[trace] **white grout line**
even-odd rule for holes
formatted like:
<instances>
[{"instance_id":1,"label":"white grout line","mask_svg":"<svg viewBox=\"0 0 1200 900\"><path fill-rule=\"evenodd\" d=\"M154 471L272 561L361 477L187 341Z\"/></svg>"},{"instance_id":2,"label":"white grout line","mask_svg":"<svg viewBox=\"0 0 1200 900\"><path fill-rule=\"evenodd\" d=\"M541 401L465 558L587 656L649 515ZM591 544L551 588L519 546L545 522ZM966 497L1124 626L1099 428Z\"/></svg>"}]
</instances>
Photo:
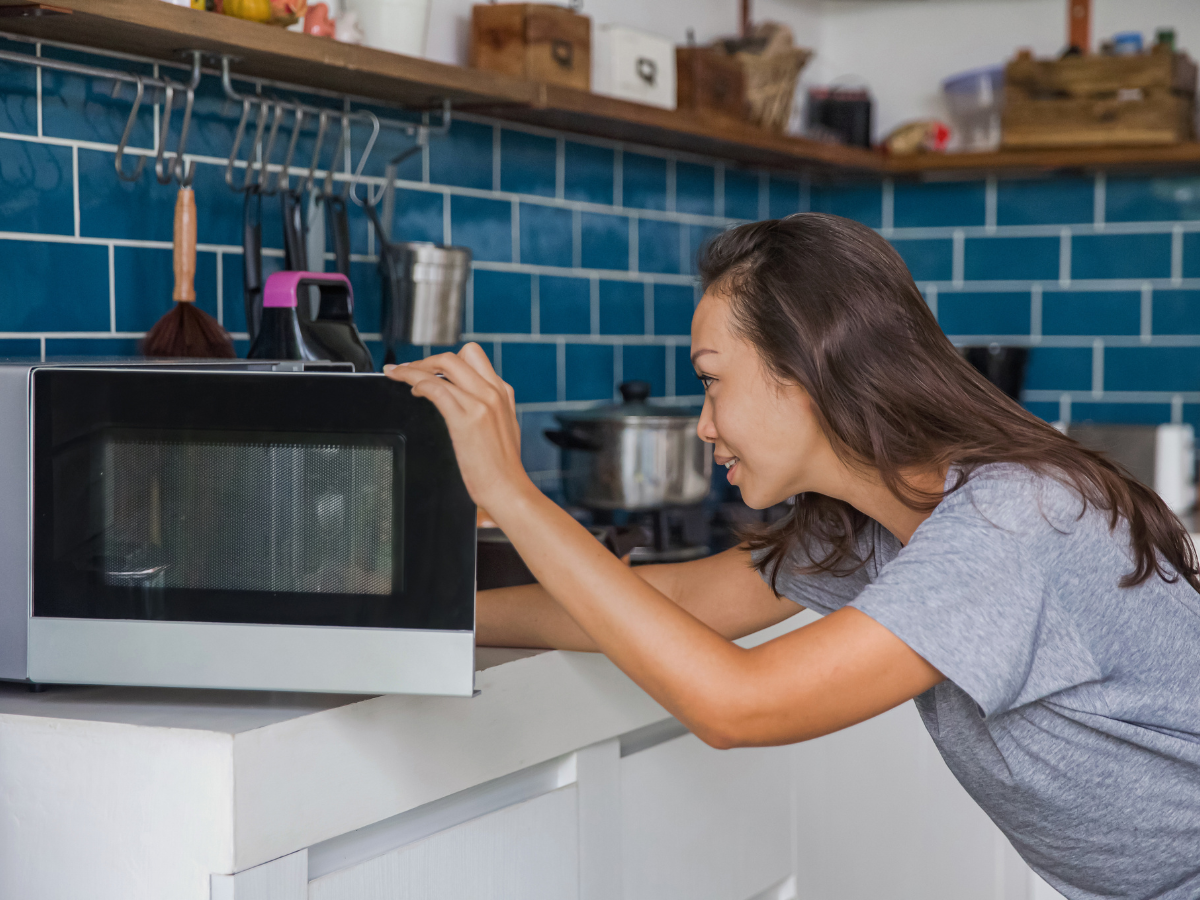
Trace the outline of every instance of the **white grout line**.
<instances>
[{"instance_id":1,"label":"white grout line","mask_svg":"<svg viewBox=\"0 0 1200 900\"><path fill-rule=\"evenodd\" d=\"M590 280L589 309L589 328L590 336L599 336L600 327L599 278L594 276Z\"/></svg>"},{"instance_id":2,"label":"white grout line","mask_svg":"<svg viewBox=\"0 0 1200 900\"><path fill-rule=\"evenodd\" d=\"M634 216L629 216L628 240L629 254L629 272L633 273L637 273L639 269L639 254L638 219Z\"/></svg>"},{"instance_id":3,"label":"white grout line","mask_svg":"<svg viewBox=\"0 0 1200 900\"><path fill-rule=\"evenodd\" d=\"M622 147L618 146L614 148L613 169L613 207L618 209L623 207L623 152Z\"/></svg>"},{"instance_id":4,"label":"white grout line","mask_svg":"<svg viewBox=\"0 0 1200 900\"><path fill-rule=\"evenodd\" d=\"M665 394L667 398L675 397L676 389L676 383L677 349L678 345L668 346L666 350L666 369Z\"/></svg>"},{"instance_id":5,"label":"white grout line","mask_svg":"<svg viewBox=\"0 0 1200 900\"><path fill-rule=\"evenodd\" d=\"M1063 393L1058 397L1059 407L1059 420L1065 424L1069 424L1071 420L1071 411L1072 399L1070 393Z\"/></svg>"},{"instance_id":6,"label":"white grout line","mask_svg":"<svg viewBox=\"0 0 1200 900\"><path fill-rule=\"evenodd\" d=\"M1176 393L1171 398L1171 424L1183 424L1183 398L1181 394Z\"/></svg>"},{"instance_id":7,"label":"white grout line","mask_svg":"<svg viewBox=\"0 0 1200 900\"><path fill-rule=\"evenodd\" d=\"M498 377L503 378L503 371L502 348L503 344L501 340L495 340L493 344L493 365ZM425 355L428 356L429 352L427 348Z\"/></svg>"},{"instance_id":8,"label":"white grout line","mask_svg":"<svg viewBox=\"0 0 1200 900\"><path fill-rule=\"evenodd\" d=\"M79 170L78 147L72 147L72 180L74 237L81 237L81 218L80 203Z\"/></svg>"},{"instance_id":9,"label":"white grout line","mask_svg":"<svg viewBox=\"0 0 1200 900\"><path fill-rule=\"evenodd\" d=\"M925 289L925 296L926 302L936 320L938 313L938 286L935 284L928 284Z\"/></svg>"},{"instance_id":10,"label":"white grout line","mask_svg":"<svg viewBox=\"0 0 1200 900\"><path fill-rule=\"evenodd\" d=\"M556 138L555 165L555 198L562 201L565 197L565 138L560 135Z\"/></svg>"},{"instance_id":11,"label":"white grout line","mask_svg":"<svg viewBox=\"0 0 1200 900\"><path fill-rule=\"evenodd\" d=\"M964 284L965 255L965 238L962 230L957 230L953 233L952 258L952 281L955 286L960 287Z\"/></svg>"},{"instance_id":12,"label":"white grout line","mask_svg":"<svg viewBox=\"0 0 1200 900\"><path fill-rule=\"evenodd\" d=\"M536 335L540 334L540 277L536 274L530 275L531 301L531 334Z\"/></svg>"},{"instance_id":13,"label":"white grout line","mask_svg":"<svg viewBox=\"0 0 1200 900\"><path fill-rule=\"evenodd\" d=\"M1060 232L1059 282L1060 286L1065 287L1071 285L1072 245L1072 230L1064 227Z\"/></svg>"},{"instance_id":14,"label":"white grout line","mask_svg":"<svg viewBox=\"0 0 1200 900\"><path fill-rule=\"evenodd\" d=\"M1141 342L1145 344L1150 342L1152 338L1153 305L1153 286L1149 283L1144 283L1141 288L1140 305L1140 331L1139 335Z\"/></svg>"},{"instance_id":15,"label":"white grout line","mask_svg":"<svg viewBox=\"0 0 1200 900\"><path fill-rule=\"evenodd\" d=\"M886 236L891 236L894 231L894 181L890 178L885 178L882 184L881 195L881 233Z\"/></svg>"},{"instance_id":16,"label":"white grout line","mask_svg":"<svg viewBox=\"0 0 1200 900\"><path fill-rule=\"evenodd\" d=\"M1176 285L1182 282L1183 278L1184 236L1182 226L1177 223L1172 229L1171 264L1171 282Z\"/></svg>"},{"instance_id":17,"label":"white grout line","mask_svg":"<svg viewBox=\"0 0 1200 900\"><path fill-rule=\"evenodd\" d=\"M997 226L998 182L996 175L988 175L985 184L985 221L984 228L990 235L995 233Z\"/></svg>"},{"instance_id":18,"label":"white grout line","mask_svg":"<svg viewBox=\"0 0 1200 900\"><path fill-rule=\"evenodd\" d=\"M1178 397L1181 402L1189 404L1200 403L1200 391L1105 391L1103 397L1104 402L1121 403L1157 403L1170 404ZM1078 390L1070 391L1029 389L1023 392L1027 400L1039 402L1049 402L1060 401L1064 397L1069 397L1073 403L1094 401L1095 397L1089 390Z\"/></svg>"},{"instance_id":19,"label":"white grout line","mask_svg":"<svg viewBox=\"0 0 1200 900\"><path fill-rule=\"evenodd\" d=\"M1043 298L1043 290L1041 284L1036 284L1031 288L1030 297L1031 339L1032 343L1040 343L1042 336Z\"/></svg>"},{"instance_id":20,"label":"white grout line","mask_svg":"<svg viewBox=\"0 0 1200 900\"><path fill-rule=\"evenodd\" d=\"M451 197L449 193L443 193L443 244L450 247L453 243L452 236Z\"/></svg>"},{"instance_id":21,"label":"white grout line","mask_svg":"<svg viewBox=\"0 0 1200 900\"><path fill-rule=\"evenodd\" d=\"M556 344L556 383L557 389L556 394L558 402L564 402L566 399L566 371L565 348L565 341L560 339Z\"/></svg>"},{"instance_id":22,"label":"white grout line","mask_svg":"<svg viewBox=\"0 0 1200 900\"><path fill-rule=\"evenodd\" d=\"M46 359L46 337L41 337L39 341L40 347L40 358L43 363Z\"/></svg>"},{"instance_id":23,"label":"white grout line","mask_svg":"<svg viewBox=\"0 0 1200 900\"><path fill-rule=\"evenodd\" d=\"M644 286L643 296L644 310L644 332L646 336L654 336L654 301L653 284L647 281Z\"/></svg>"},{"instance_id":24,"label":"white grout line","mask_svg":"<svg viewBox=\"0 0 1200 900\"><path fill-rule=\"evenodd\" d=\"M1093 225L1096 230L1106 230L1106 192L1107 180L1105 172L1100 171L1095 174L1094 183L1093 214Z\"/></svg>"},{"instance_id":25,"label":"white grout line","mask_svg":"<svg viewBox=\"0 0 1200 900\"><path fill-rule=\"evenodd\" d=\"M520 202L514 199L511 203L511 221L510 225L511 235L511 246L510 250L512 263L520 264L521 258L520 223Z\"/></svg>"},{"instance_id":26,"label":"white grout line","mask_svg":"<svg viewBox=\"0 0 1200 900\"><path fill-rule=\"evenodd\" d=\"M576 209L572 211L572 267L576 269L582 268L582 224L581 220L582 214L580 210Z\"/></svg>"},{"instance_id":27,"label":"white grout line","mask_svg":"<svg viewBox=\"0 0 1200 900\"><path fill-rule=\"evenodd\" d=\"M117 331L116 324L116 302L115 279L115 253L114 246L110 244L107 252L108 274L109 304L110 332L115 333Z\"/></svg>"},{"instance_id":28,"label":"white grout line","mask_svg":"<svg viewBox=\"0 0 1200 900\"><path fill-rule=\"evenodd\" d=\"M621 399L619 392L619 385L624 381L623 364L623 346L620 342L613 345L613 361L614 385L612 399L616 401Z\"/></svg>"},{"instance_id":29,"label":"white grout line","mask_svg":"<svg viewBox=\"0 0 1200 900\"><path fill-rule=\"evenodd\" d=\"M690 237L690 226L686 225L679 225L679 269L681 273L687 273L692 271L692 251Z\"/></svg>"},{"instance_id":30,"label":"white grout line","mask_svg":"<svg viewBox=\"0 0 1200 900\"><path fill-rule=\"evenodd\" d=\"M1091 393L1094 398L1103 397L1104 373L1104 355L1105 343L1103 339L1095 338L1092 343L1092 382Z\"/></svg>"}]
</instances>

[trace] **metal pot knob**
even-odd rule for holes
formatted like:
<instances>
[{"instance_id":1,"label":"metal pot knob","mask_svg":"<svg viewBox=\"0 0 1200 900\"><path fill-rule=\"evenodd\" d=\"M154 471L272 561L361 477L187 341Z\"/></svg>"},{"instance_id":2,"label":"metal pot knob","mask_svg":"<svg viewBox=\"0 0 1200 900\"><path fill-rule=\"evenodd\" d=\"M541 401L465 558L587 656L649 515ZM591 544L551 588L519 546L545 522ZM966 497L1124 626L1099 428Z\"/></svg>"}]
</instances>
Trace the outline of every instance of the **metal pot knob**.
<instances>
[{"instance_id":1,"label":"metal pot knob","mask_svg":"<svg viewBox=\"0 0 1200 900\"><path fill-rule=\"evenodd\" d=\"M644 402L649 398L652 391L652 385L646 381L636 380L624 382L619 386L619 390L625 403L640 403Z\"/></svg>"}]
</instances>

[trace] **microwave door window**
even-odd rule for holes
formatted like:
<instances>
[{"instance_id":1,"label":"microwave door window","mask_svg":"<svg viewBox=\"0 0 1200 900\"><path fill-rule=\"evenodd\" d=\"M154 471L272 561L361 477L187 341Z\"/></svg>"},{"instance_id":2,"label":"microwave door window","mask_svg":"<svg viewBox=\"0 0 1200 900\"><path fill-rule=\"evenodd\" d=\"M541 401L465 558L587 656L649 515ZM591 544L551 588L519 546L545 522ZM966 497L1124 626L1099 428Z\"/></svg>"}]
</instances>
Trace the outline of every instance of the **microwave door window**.
<instances>
[{"instance_id":1,"label":"microwave door window","mask_svg":"<svg viewBox=\"0 0 1200 900\"><path fill-rule=\"evenodd\" d=\"M102 518L104 580L107 585L133 588L150 596L163 590L315 594L390 595L399 576L393 529L396 512L395 447L384 443L340 443L330 440L269 440L187 441L117 434L105 436L99 447L100 476L93 480L104 496L93 508Z\"/></svg>"}]
</instances>

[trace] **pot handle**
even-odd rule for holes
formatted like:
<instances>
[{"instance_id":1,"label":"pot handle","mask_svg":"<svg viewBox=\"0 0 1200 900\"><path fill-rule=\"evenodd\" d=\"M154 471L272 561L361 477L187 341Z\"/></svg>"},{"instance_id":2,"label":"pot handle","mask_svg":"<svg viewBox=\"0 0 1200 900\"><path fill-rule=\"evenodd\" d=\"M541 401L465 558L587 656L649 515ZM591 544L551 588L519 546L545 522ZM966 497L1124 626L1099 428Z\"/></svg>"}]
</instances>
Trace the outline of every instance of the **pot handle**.
<instances>
[{"instance_id":1,"label":"pot handle","mask_svg":"<svg viewBox=\"0 0 1200 900\"><path fill-rule=\"evenodd\" d=\"M590 435L580 429L568 427L562 430L547 430L543 433L550 442L563 449L579 451L596 452L601 449L601 445Z\"/></svg>"},{"instance_id":2,"label":"pot handle","mask_svg":"<svg viewBox=\"0 0 1200 900\"><path fill-rule=\"evenodd\" d=\"M619 390L625 403L637 403L644 402L649 398L652 391L652 385L646 381L636 380L620 383Z\"/></svg>"}]
</instances>

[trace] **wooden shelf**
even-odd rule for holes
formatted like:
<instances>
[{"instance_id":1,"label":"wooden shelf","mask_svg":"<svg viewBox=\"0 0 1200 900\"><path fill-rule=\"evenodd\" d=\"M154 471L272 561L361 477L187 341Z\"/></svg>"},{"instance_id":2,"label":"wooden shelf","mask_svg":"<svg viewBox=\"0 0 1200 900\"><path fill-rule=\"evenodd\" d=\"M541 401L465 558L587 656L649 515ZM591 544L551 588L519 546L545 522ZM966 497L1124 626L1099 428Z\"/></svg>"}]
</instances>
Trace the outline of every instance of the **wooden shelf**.
<instances>
[{"instance_id":1,"label":"wooden shelf","mask_svg":"<svg viewBox=\"0 0 1200 900\"><path fill-rule=\"evenodd\" d=\"M25 0L0 0L0 32L159 59L178 58L180 51L194 49L235 57L234 73L421 108L436 108L447 98L459 109L537 126L719 157L747 165L806 171L833 177L915 176L936 173L1138 167L1172 169L1200 167L1200 143L1166 147L1078 149L923 155L889 158L875 151L828 144L766 132L743 122L651 107L561 87L346 44L152 0L54 0L42 5L42 15L19 15L39 5Z\"/></svg>"}]
</instances>

